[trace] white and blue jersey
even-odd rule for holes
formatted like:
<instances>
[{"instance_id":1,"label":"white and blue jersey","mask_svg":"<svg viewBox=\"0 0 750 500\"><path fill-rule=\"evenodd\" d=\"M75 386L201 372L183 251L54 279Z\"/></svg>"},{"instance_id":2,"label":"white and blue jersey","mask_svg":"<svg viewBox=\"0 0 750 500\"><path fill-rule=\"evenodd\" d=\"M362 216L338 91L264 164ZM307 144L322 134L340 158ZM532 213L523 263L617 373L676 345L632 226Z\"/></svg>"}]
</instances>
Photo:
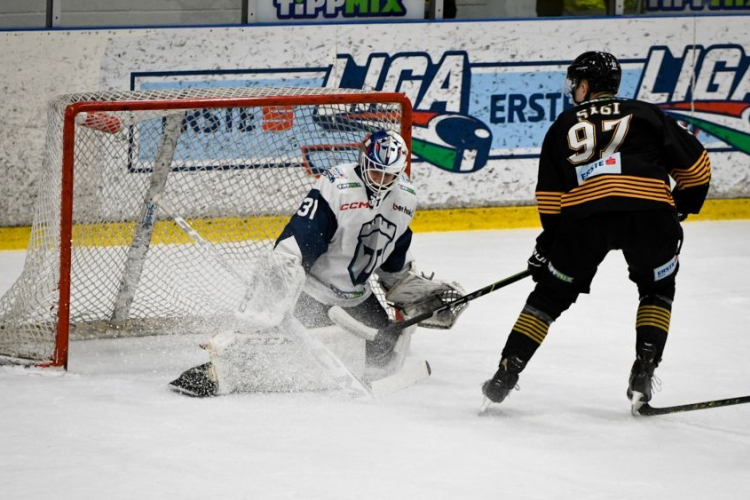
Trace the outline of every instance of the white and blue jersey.
<instances>
[{"instance_id":1,"label":"white and blue jersey","mask_svg":"<svg viewBox=\"0 0 750 500\"><path fill-rule=\"evenodd\" d=\"M411 268L412 258L409 250L412 236L409 226L417 206L416 193L406 175L401 175L396 184L385 196L373 205L356 163L346 163L332 168L322 175L283 230L276 243L276 250L299 256L307 275L304 291L321 303L349 307L359 304L372 294L367 279L374 273L400 273Z\"/></svg>"}]
</instances>

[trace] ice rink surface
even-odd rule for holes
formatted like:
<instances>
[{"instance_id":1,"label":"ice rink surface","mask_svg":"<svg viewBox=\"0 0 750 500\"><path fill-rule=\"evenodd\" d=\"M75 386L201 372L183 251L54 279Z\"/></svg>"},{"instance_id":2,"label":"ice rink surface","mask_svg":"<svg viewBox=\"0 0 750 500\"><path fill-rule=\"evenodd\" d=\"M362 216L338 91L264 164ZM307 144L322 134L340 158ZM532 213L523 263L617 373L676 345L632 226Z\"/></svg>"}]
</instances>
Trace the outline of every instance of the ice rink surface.
<instances>
[{"instance_id":1,"label":"ice rink surface","mask_svg":"<svg viewBox=\"0 0 750 500\"><path fill-rule=\"evenodd\" d=\"M168 391L165 385L183 370L206 359L195 336L73 342L69 372L0 366L0 499L188 500L281 499L321 500L418 499L750 499L750 404L649 418L631 416L625 390L634 354L634 327L638 293L628 279L621 253L608 256L594 281L591 295L584 296L552 327L546 341L520 378L521 390L480 417L481 383L493 374L505 339L533 285L529 279L474 301L452 331L418 330L412 341L412 357L428 359L434 371L431 378L377 402L350 401L330 394L245 394L202 400L188 398ZM655 407L750 394L750 221L685 223L685 238L668 345L657 374L663 383L653 398ZM420 270L435 271L437 278L458 280L469 292L522 270L538 231L534 230L416 234L413 247ZM20 272L25 252L0 252L0 291L5 291Z\"/></svg>"}]
</instances>

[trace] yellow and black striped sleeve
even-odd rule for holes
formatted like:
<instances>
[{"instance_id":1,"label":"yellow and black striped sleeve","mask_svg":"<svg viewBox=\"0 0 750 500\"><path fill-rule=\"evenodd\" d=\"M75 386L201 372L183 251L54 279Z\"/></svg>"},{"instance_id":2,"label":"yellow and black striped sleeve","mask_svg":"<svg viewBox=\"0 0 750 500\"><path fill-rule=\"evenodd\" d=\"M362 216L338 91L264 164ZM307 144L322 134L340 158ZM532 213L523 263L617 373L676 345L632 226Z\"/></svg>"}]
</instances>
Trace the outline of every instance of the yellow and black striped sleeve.
<instances>
[{"instance_id":1,"label":"yellow and black striped sleeve","mask_svg":"<svg viewBox=\"0 0 750 500\"><path fill-rule=\"evenodd\" d=\"M711 177L711 164L707 153L704 149L699 158L689 167L685 169L673 168L670 173L671 177L675 180L677 189L682 190L690 188L697 187L709 184Z\"/></svg>"},{"instance_id":2,"label":"yellow and black striped sleeve","mask_svg":"<svg viewBox=\"0 0 750 500\"><path fill-rule=\"evenodd\" d=\"M548 131L545 137L540 154L537 183L535 193L540 220L543 230L537 239L537 246L543 253L551 247L559 224L562 206L562 198L565 191L564 182L557 167L555 157L556 152L555 145L557 123L555 123Z\"/></svg>"},{"instance_id":3,"label":"yellow and black striped sleeve","mask_svg":"<svg viewBox=\"0 0 750 500\"><path fill-rule=\"evenodd\" d=\"M700 141L671 118L666 117L666 152L665 161L670 167L670 176L674 179L676 186L672 194L678 213L699 213L707 195L711 178L711 163L708 154Z\"/></svg>"},{"instance_id":4,"label":"yellow and black striped sleeve","mask_svg":"<svg viewBox=\"0 0 750 500\"><path fill-rule=\"evenodd\" d=\"M540 214L553 215L559 215L561 211L561 206L563 193L560 191L536 191L535 195L536 197L538 210Z\"/></svg>"}]
</instances>

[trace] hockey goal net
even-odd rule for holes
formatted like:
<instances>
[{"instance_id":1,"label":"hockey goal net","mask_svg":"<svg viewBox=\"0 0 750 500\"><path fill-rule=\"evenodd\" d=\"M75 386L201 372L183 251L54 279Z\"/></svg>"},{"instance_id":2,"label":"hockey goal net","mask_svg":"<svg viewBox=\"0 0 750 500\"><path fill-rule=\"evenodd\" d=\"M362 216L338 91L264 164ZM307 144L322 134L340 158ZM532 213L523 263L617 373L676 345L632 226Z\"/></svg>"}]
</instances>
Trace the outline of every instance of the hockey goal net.
<instances>
[{"instance_id":1,"label":"hockey goal net","mask_svg":"<svg viewBox=\"0 0 750 500\"><path fill-rule=\"evenodd\" d=\"M77 338L205 331L236 312L245 295L247 279L259 252L268 250L319 174L335 164L358 159L357 146L372 129L381 128L400 132L410 145L411 106L403 94L334 89L265 88L261 89L223 89L109 92L60 96L49 104L46 156L26 260L21 276L0 301L0 359L42 365L67 366L69 338Z\"/></svg>"}]
</instances>

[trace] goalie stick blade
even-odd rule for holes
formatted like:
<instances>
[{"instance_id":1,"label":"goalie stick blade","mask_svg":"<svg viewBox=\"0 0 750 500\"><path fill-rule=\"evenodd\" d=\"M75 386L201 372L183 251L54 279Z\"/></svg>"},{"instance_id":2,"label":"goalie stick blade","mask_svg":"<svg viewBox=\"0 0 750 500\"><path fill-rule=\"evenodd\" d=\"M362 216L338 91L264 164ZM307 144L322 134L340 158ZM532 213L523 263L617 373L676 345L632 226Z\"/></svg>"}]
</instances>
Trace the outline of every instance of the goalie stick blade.
<instances>
[{"instance_id":1,"label":"goalie stick blade","mask_svg":"<svg viewBox=\"0 0 750 500\"><path fill-rule=\"evenodd\" d=\"M406 366L396 373L387 377L371 382L371 389L376 398L383 397L413 385L422 380L428 378L431 374L431 369L429 364L425 359L416 363L410 364Z\"/></svg>"},{"instance_id":2,"label":"goalie stick blade","mask_svg":"<svg viewBox=\"0 0 750 500\"><path fill-rule=\"evenodd\" d=\"M690 404L661 407L655 407L651 406L647 403L642 405L638 410L638 414L642 416L655 416L682 412L721 407L747 403L750 403L750 395L740 397L694 403Z\"/></svg>"}]
</instances>

